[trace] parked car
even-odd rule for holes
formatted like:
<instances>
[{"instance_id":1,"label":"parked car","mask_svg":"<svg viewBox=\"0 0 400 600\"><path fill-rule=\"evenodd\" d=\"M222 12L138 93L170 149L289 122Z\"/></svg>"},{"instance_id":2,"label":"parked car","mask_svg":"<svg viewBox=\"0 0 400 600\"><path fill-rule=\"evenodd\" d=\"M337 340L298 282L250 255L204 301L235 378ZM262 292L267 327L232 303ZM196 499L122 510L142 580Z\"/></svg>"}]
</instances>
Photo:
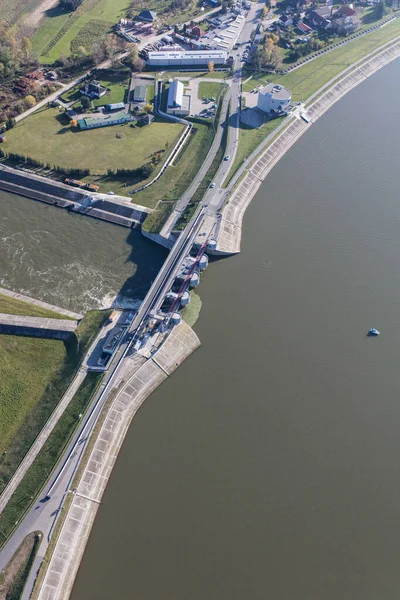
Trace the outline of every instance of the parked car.
<instances>
[{"instance_id":1,"label":"parked car","mask_svg":"<svg viewBox=\"0 0 400 600\"><path fill-rule=\"evenodd\" d=\"M215 182L211 183L210 187L211 189L215 188L216 184L214 183Z\"/></svg>"}]
</instances>

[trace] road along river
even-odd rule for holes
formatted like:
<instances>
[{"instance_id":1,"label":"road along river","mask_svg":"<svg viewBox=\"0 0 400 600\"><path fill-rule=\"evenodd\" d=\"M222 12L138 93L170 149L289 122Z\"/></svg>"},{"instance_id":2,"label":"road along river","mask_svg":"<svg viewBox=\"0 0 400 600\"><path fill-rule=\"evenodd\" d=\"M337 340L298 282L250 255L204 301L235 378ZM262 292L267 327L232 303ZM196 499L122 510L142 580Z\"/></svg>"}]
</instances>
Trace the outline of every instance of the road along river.
<instances>
[{"instance_id":1,"label":"road along river","mask_svg":"<svg viewBox=\"0 0 400 600\"><path fill-rule=\"evenodd\" d=\"M204 308L195 327L203 346L148 399L133 422L103 500L72 596L73 600L133 599L158 600L163 596L177 600L263 599L352 600L391 600L400 594L398 542L400 535L400 420L398 350L400 337L400 215L398 162L400 131L400 61L381 70L342 99L309 130L271 172L245 215L241 254L209 266L200 289ZM368 339L365 334L373 325L383 332L378 339Z\"/></svg>"},{"instance_id":2,"label":"road along river","mask_svg":"<svg viewBox=\"0 0 400 600\"><path fill-rule=\"evenodd\" d=\"M118 293L119 305L134 306L143 298L166 256L166 251L145 239L139 232L81 216L21 197L0 191L0 286L79 312L94 308L109 307Z\"/></svg>"}]
</instances>

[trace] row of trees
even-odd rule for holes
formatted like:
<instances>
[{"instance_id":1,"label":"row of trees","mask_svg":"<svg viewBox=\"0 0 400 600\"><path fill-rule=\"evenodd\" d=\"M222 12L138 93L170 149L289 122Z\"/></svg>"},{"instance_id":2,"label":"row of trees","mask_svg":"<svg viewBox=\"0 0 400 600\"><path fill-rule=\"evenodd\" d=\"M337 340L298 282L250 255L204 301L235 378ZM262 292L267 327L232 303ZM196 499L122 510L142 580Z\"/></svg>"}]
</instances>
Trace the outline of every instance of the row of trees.
<instances>
[{"instance_id":1,"label":"row of trees","mask_svg":"<svg viewBox=\"0 0 400 600\"><path fill-rule=\"evenodd\" d=\"M59 3L60 7L64 10L70 12L74 11L81 5L83 0L60 0Z\"/></svg>"},{"instance_id":2,"label":"row of trees","mask_svg":"<svg viewBox=\"0 0 400 600\"><path fill-rule=\"evenodd\" d=\"M152 163L147 163L136 169L108 169L107 172L108 176L114 176L124 178L133 178L139 180L146 179L150 176L153 171L154 167Z\"/></svg>"},{"instance_id":3,"label":"row of trees","mask_svg":"<svg viewBox=\"0 0 400 600\"><path fill-rule=\"evenodd\" d=\"M0 83L12 83L21 73L24 67L36 66L38 64L37 57L33 55L31 42L24 28L19 28L15 25L10 27L6 21L0 21Z\"/></svg>"},{"instance_id":4,"label":"row of trees","mask_svg":"<svg viewBox=\"0 0 400 600\"><path fill-rule=\"evenodd\" d=\"M11 152L7 152L0 148L0 157L8 159L16 163L23 163L30 167L37 168L43 168L61 175L69 176L75 178L82 178L90 175L90 169L84 168L69 168L61 167L58 165L51 165L48 161L47 163L18 153Z\"/></svg>"},{"instance_id":5,"label":"row of trees","mask_svg":"<svg viewBox=\"0 0 400 600\"><path fill-rule=\"evenodd\" d=\"M277 45L279 38L276 34L269 34L266 38L262 47L263 48L258 48L254 55L253 60L253 64L255 68L259 70L264 69L276 69L280 67L282 63L282 59L281 54Z\"/></svg>"}]
</instances>

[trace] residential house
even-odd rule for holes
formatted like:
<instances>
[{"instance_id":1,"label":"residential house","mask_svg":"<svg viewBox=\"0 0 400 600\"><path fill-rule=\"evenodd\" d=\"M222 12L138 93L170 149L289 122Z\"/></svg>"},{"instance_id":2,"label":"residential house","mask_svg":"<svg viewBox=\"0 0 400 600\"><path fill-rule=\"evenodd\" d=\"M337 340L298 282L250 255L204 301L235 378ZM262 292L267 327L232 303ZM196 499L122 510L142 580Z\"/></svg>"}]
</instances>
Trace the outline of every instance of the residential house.
<instances>
[{"instance_id":1,"label":"residential house","mask_svg":"<svg viewBox=\"0 0 400 600\"><path fill-rule=\"evenodd\" d=\"M288 27L293 24L293 17L290 15L286 13L283 13L280 18L280 24L284 27Z\"/></svg>"},{"instance_id":2,"label":"residential house","mask_svg":"<svg viewBox=\"0 0 400 600\"><path fill-rule=\"evenodd\" d=\"M136 18L137 20L144 21L152 23L157 19L157 14L155 11L144 9L146 10L142 10Z\"/></svg>"},{"instance_id":3,"label":"residential house","mask_svg":"<svg viewBox=\"0 0 400 600\"><path fill-rule=\"evenodd\" d=\"M192 35L198 38L200 38L204 36L205 35L205 31L198 25L197 25L193 27L191 31Z\"/></svg>"},{"instance_id":4,"label":"residential house","mask_svg":"<svg viewBox=\"0 0 400 600\"><path fill-rule=\"evenodd\" d=\"M302 21L300 19L297 24L297 29L303 34L309 34L312 30L312 28L310 27Z\"/></svg>"},{"instance_id":5,"label":"residential house","mask_svg":"<svg viewBox=\"0 0 400 600\"><path fill-rule=\"evenodd\" d=\"M336 12L334 16L339 18L342 17L356 17L358 13L354 9L352 5L342 5Z\"/></svg>"},{"instance_id":6,"label":"residential house","mask_svg":"<svg viewBox=\"0 0 400 600\"><path fill-rule=\"evenodd\" d=\"M107 89L101 85L100 81L93 80L85 83L81 90L82 95L88 96L91 99L98 99L105 95L107 91Z\"/></svg>"},{"instance_id":7,"label":"residential house","mask_svg":"<svg viewBox=\"0 0 400 600\"><path fill-rule=\"evenodd\" d=\"M333 30L340 35L344 36L352 33L356 30L360 23L357 14L352 5L343 5L337 10L335 14L332 22Z\"/></svg>"},{"instance_id":8,"label":"residential house","mask_svg":"<svg viewBox=\"0 0 400 600\"><path fill-rule=\"evenodd\" d=\"M308 20L312 26L322 29L329 29L332 25L330 18L331 14L331 8L326 6L311 10L307 15Z\"/></svg>"}]
</instances>

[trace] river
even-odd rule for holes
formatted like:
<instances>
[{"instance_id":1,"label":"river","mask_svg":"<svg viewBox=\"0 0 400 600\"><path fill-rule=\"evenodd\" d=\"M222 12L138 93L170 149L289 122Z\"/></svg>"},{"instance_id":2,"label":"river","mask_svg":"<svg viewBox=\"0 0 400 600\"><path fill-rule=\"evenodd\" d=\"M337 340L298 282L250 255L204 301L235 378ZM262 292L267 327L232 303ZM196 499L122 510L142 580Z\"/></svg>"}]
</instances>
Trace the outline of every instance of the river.
<instances>
[{"instance_id":1,"label":"river","mask_svg":"<svg viewBox=\"0 0 400 600\"><path fill-rule=\"evenodd\" d=\"M400 131L400 64L397 60L351 92L309 130L272 171L249 208L245 218L241 255L211 264L199 287L204 306L195 328L204 345L148 399L133 422L104 497L72 595L72 600L132 600L237 600L250 599L359 600L394 599L400 595L399 555L400 521L400 369L397 361L400 336L400 169L398 164ZM380 338L366 338L366 332L372 325L382 331Z\"/></svg>"},{"instance_id":2,"label":"river","mask_svg":"<svg viewBox=\"0 0 400 600\"><path fill-rule=\"evenodd\" d=\"M119 306L135 307L145 294L166 256L166 251L156 247L138 232L72 213L28 199L0 191L0 286L76 311L109 307L116 299Z\"/></svg>"}]
</instances>

